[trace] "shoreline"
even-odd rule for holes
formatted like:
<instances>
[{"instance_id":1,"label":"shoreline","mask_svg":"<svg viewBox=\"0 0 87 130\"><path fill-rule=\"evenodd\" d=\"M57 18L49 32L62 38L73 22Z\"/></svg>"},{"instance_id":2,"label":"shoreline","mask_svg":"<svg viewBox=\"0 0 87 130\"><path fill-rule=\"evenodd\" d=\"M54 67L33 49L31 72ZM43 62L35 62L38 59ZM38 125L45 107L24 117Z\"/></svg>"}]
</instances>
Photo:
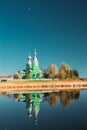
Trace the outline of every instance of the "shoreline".
<instances>
[{"instance_id":1,"label":"shoreline","mask_svg":"<svg viewBox=\"0 0 87 130\"><path fill-rule=\"evenodd\" d=\"M71 80L73 81L63 80L59 80L43 81L23 81L17 80L19 81L12 81L4 82L0 82L0 93L5 92L25 92L29 91L27 92L32 91L39 91L54 90L52 91L61 90L87 90L87 81L83 81L77 80L79 81Z\"/></svg>"}]
</instances>

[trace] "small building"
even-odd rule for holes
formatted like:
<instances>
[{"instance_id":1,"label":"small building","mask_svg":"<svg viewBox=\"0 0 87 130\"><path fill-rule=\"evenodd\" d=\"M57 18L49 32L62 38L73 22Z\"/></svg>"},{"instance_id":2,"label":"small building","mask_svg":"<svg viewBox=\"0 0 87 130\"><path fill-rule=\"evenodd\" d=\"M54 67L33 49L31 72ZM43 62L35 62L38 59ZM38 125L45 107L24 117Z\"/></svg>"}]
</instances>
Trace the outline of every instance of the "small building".
<instances>
[{"instance_id":1,"label":"small building","mask_svg":"<svg viewBox=\"0 0 87 130\"><path fill-rule=\"evenodd\" d=\"M30 77L30 79L41 79L42 77L42 72L39 67L39 62L37 58L37 54L35 49L33 61L32 58L29 54L28 59L28 63L26 65L26 69L21 71L20 70L20 74L21 78L26 77L26 75L29 75Z\"/></svg>"},{"instance_id":2,"label":"small building","mask_svg":"<svg viewBox=\"0 0 87 130\"><path fill-rule=\"evenodd\" d=\"M1 82L5 82L11 80L13 80L13 76L0 76L0 80Z\"/></svg>"}]
</instances>

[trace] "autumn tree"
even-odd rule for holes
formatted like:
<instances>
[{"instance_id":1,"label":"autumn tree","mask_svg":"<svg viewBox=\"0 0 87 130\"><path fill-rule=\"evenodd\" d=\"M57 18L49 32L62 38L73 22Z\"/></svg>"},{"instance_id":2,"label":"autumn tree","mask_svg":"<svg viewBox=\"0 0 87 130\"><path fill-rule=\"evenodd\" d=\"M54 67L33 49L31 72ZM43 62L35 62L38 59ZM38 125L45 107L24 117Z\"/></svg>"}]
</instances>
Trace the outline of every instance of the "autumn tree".
<instances>
[{"instance_id":1,"label":"autumn tree","mask_svg":"<svg viewBox=\"0 0 87 130\"><path fill-rule=\"evenodd\" d=\"M65 79L66 75L66 72L64 70L60 70L62 71L59 71L59 78L61 79Z\"/></svg>"},{"instance_id":2,"label":"autumn tree","mask_svg":"<svg viewBox=\"0 0 87 130\"><path fill-rule=\"evenodd\" d=\"M62 79L70 78L70 70L71 70L69 65L68 65L64 63L63 62L60 66L59 74L59 78Z\"/></svg>"},{"instance_id":3,"label":"autumn tree","mask_svg":"<svg viewBox=\"0 0 87 130\"><path fill-rule=\"evenodd\" d=\"M15 79L20 79L20 72L19 71L13 76L14 78Z\"/></svg>"},{"instance_id":4,"label":"autumn tree","mask_svg":"<svg viewBox=\"0 0 87 130\"><path fill-rule=\"evenodd\" d=\"M48 68L49 74L49 78L53 78L51 79L57 78L58 74L58 70L57 66L52 64L52 66L51 64Z\"/></svg>"}]
</instances>

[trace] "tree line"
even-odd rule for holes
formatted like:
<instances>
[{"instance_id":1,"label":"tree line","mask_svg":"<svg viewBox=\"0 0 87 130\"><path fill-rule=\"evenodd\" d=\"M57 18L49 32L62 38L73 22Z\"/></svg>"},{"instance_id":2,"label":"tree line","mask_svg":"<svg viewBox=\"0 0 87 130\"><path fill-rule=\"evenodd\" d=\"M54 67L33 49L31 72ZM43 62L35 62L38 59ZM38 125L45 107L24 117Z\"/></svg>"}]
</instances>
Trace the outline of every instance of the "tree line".
<instances>
[{"instance_id":1,"label":"tree line","mask_svg":"<svg viewBox=\"0 0 87 130\"><path fill-rule=\"evenodd\" d=\"M71 68L68 64L64 63L62 63L59 68L59 70L57 66L58 65L53 64L49 65L47 69L42 69L43 77L44 78L57 79L61 79L59 80L64 79L78 79L79 77L79 75L78 70L74 69L75 70L71 69ZM20 77L20 71L19 71L14 75L14 79L19 79ZM30 79L30 75L28 72L24 78L26 79Z\"/></svg>"},{"instance_id":2,"label":"tree line","mask_svg":"<svg viewBox=\"0 0 87 130\"><path fill-rule=\"evenodd\" d=\"M43 99L42 100L43 102L46 101L52 106L57 106L59 102L60 99L61 104L64 108L70 105L71 103L72 105L73 100L78 100L80 96L80 91L76 90L77 91L66 91L52 92L48 93L50 92L43 93ZM28 94L13 94L14 99L17 99L15 100L20 101L21 100L21 96L24 96L25 97L24 101L25 100L24 102L26 103L26 107L28 108L30 104L30 93L26 93ZM10 94L6 95L9 96L9 95ZM39 94L38 97L39 99Z\"/></svg>"},{"instance_id":3,"label":"tree line","mask_svg":"<svg viewBox=\"0 0 87 130\"><path fill-rule=\"evenodd\" d=\"M63 79L78 79L79 78L79 74L77 70L75 69L76 70L71 69L71 68L68 64L62 63L60 66L59 71L58 68L55 64L50 65L46 71L45 69L43 74L45 78L49 78L56 79L54 78Z\"/></svg>"}]
</instances>

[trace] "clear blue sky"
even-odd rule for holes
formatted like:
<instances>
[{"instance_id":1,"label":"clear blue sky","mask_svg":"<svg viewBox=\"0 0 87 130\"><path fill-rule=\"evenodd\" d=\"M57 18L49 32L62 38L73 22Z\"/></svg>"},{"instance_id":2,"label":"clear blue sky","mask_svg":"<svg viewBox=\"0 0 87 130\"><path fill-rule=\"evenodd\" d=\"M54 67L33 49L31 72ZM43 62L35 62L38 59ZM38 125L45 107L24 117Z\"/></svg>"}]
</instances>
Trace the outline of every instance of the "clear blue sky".
<instances>
[{"instance_id":1,"label":"clear blue sky","mask_svg":"<svg viewBox=\"0 0 87 130\"><path fill-rule=\"evenodd\" d=\"M63 62L70 65L72 69L76 69L79 71L80 77L87 77L87 0L0 0L0 75L9 75L14 73L18 71L19 70L25 69L27 61L28 54L30 51L31 56L33 56L34 49L36 49L39 62L40 62L40 68L46 68L51 64L56 64L59 68L61 63Z\"/></svg>"}]
</instances>

